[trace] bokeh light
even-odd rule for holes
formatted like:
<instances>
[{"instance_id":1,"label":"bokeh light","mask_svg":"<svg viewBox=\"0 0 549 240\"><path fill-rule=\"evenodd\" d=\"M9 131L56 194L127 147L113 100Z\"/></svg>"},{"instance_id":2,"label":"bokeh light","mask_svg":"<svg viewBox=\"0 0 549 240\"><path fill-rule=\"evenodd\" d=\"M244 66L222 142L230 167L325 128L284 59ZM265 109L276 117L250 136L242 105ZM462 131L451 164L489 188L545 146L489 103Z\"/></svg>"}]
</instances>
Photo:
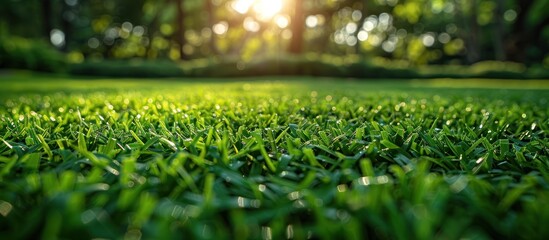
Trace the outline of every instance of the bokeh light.
<instances>
[{"instance_id":1,"label":"bokeh light","mask_svg":"<svg viewBox=\"0 0 549 240\"><path fill-rule=\"evenodd\" d=\"M261 27L260 24L251 17L247 17L244 21L243 24L244 29L250 32L257 32L259 31Z\"/></svg>"},{"instance_id":2,"label":"bokeh light","mask_svg":"<svg viewBox=\"0 0 549 240\"><path fill-rule=\"evenodd\" d=\"M421 36L422 42L424 46L429 47L433 46L435 42L435 38L433 33L427 33Z\"/></svg>"},{"instance_id":3,"label":"bokeh light","mask_svg":"<svg viewBox=\"0 0 549 240\"><path fill-rule=\"evenodd\" d=\"M277 15L274 20L278 27L281 28L286 28L290 24L290 20L289 17L285 16Z\"/></svg>"},{"instance_id":4,"label":"bokeh light","mask_svg":"<svg viewBox=\"0 0 549 240\"><path fill-rule=\"evenodd\" d=\"M252 9L257 19L263 21L269 21L282 10L284 4L282 0L236 0L231 3L231 7L237 12L241 14L247 14Z\"/></svg>"},{"instance_id":5,"label":"bokeh light","mask_svg":"<svg viewBox=\"0 0 549 240\"><path fill-rule=\"evenodd\" d=\"M229 27L227 22L225 21L221 21L213 26L213 32L218 35L222 35L226 33L228 31L228 27Z\"/></svg>"},{"instance_id":6,"label":"bokeh light","mask_svg":"<svg viewBox=\"0 0 549 240\"><path fill-rule=\"evenodd\" d=\"M65 36L64 32L58 29L53 29L50 33L50 41L53 45L57 47L61 47L65 45Z\"/></svg>"}]
</instances>

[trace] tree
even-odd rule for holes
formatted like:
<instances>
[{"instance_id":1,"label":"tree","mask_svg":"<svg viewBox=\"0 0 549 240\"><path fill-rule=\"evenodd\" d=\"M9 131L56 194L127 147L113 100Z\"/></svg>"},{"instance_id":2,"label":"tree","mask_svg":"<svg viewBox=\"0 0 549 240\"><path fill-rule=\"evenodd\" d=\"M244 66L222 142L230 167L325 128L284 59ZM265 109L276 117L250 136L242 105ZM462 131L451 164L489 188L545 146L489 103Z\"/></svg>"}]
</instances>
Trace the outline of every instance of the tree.
<instances>
[{"instance_id":1,"label":"tree","mask_svg":"<svg viewBox=\"0 0 549 240\"><path fill-rule=\"evenodd\" d=\"M496 0L495 18L494 20L495 22L493 28L494 53L495 60L503 61L506 60L506 55L504 47L504 34L505 28L503 16L504 14L505 0Z\"/></svg>"},{"instance_id":2,"label":"tree","mask_svg":"<svg viewBox=\"0 0 549 240\"><path fill-rule=\"evenodd\" d=\"M62 1L62 5L61 24L61 28L64 34L64 39L65 43L62 48L63 51L68 51L69 49L69 44L72 40L73 34L73 29L72 22L76 15L72 13L72 8L66 1Z\"/></svg>"},{"instance_id":3,"label":"tree","mask_svg":"<svg viewBox=\"0 0 549 240\"><path fill-rule=\"evenodd\" d=\"M175 22L176 28L176 40L179 46L180 58L183 59L187 59L186 55L184 51L184 47L186 43L185 34L185 29L184 25L185 21L185 14L183 6L184 0L174 0L176 4L176 24Z\"/></svg>"},{"instance_id":4,"label":"tree","mask_svg":"<svg viewBox=\"0 0 549 240\"><path fill-rule=\"evenodd\" d=\"M205 0L205 10L208 15L207 28L212 28L215 23L216 19L215 14L216 13L214 7L212 3L212 0ZM212 32L209 43L209 45L211 52L217 55L219 52L216 45L216 38L215 33Z\"/></svg>"},{"instance_id":5,"label":"tree","mask_svg":"<svg viewBox=\"0 0 549 240\"><path fill-rule=\"evenodd\" d=\"M302 53L303 49L303 36L305 21L305 14L303 6L304 1L300 0L294 0L294 10L292 18L290 27L292 32L292 38L289 47L289 52L293 54L298 54Z\"/></svg>"},{"instance_id":6,"label":"tree","mask_svg":"<svg viewBox=\"0 0 549 240\"><path fill-rule=\"evenodd\" d=\"M471 64L476 62L480 60L481 56L480 31L480 27L477 20L478 12L478 5L480 0L472 0L467 2L455 0L454 3L456 7L455 19L461 20L461 38L464 39L466 48L466 59L467 63Z\"/></svg>"},{"instance_id":7,"label":"tree","mask_svg":"<svg viewBox=\"0 0 549 240\"><path fill-rule=\"evenodd\" d=\"M52 22L51 13L52 9L51 0L43 0L41 1L42 19L42 24L43 34L46 39L49 39L50 35L50 31L52 30Z\"/></svg>"},{"instance_id":8,"label":"tree","mask_svg":"<svg viewBox=\"0 0 549 240\"><path fill-rule=\"evenodd\" d=\"M541 38L543 31L549 24L549 15L547 15L545 11L549 5L549 0L519 0L521 1L516 1L518 14L512 27L511 34L506 43L506 53L510 61L524 62L529 60L528 51L530 47L536 47L539 49L543 49L547 50L547 45ZM537 52L542 52L538 50Z\"/></svg>"},{"instance_id":9,"label":"tree","mask_svg":"<svg viewBox=\"0 0 549 240\"><path fill-rule=\"evenodd\" d=\"M467 36L467 43L468 47L467 52L467 59L469 63L475 63L481 59L481 35L480 26L477 18L478 14L478 10L479 0L470 0L469 3L469 10L467 18L468 20L468 28L469 30Z\"/></svg>"}]
</instances>

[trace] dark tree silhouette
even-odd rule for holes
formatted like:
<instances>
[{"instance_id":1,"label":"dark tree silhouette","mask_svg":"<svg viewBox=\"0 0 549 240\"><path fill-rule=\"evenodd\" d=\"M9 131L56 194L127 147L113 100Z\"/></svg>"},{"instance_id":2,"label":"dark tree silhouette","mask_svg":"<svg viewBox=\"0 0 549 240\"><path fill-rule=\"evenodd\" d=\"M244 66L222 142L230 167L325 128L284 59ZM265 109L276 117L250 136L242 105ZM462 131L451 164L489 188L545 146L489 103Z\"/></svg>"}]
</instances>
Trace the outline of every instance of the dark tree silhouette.
<instances>
[{"instance_id":1,"label":"dark tree silhouette","mask_svg":"<svg viewBox=\"0 0 549 240\"><path fill-rule=\"evenodd\" d=\"M208 16L208 27L212 28L216 20L215 17L215 10L213 5L212 0L206 0L205 3L205 11L207 12ZM212 33L209 43L210 50L215 54L219 54L219 52L216 45L216 37L214 33Z\"/></svg>"},{"instance_id":2,"label":"dark tree silhouette","mask_svg":"<svg viewBox=\"0 0 549 240\"><path fill-rule=\"evenodd\" d=\"M69 45L72 39L73 33L73 26L71 21L74 20L70 18L70 17L72 13L72 7L68 5L65 1L62 1L62 7L61 24L61 28L64 34L65 38L64 37L65 43L62 48L63 51L69 51L70 46Z\"/></svg>"},{"instance_id":3,"label":"dark tree silhouette","mask_svg":"<svg viewBox=\"0 0 549 240\"><path fill-rule=\"evenodd\" d=\"M294 10L292 18L291 23L292 38L289 47L289 52L294 54L298 54L302 53L303 49L303 38L305 15L303 5L304 1L300 0L294 0Z\"/></svg>"},{"instance_id":4,"label":"dark tree silhouette","mask_svg":"<svg viewBox=\"0 0 549 240\"><path fill-rule=\"evenodd\" d=\"M51 0L43 0L41 1L42 19L42 24L43 34L46 39L49 39L50 33L52 29L52 18L51 14L52 8Z\"/></svg>"},{"instance_id":5,"label":"dark tree silhouette","mask_svg":"<svg viewBox=\"0 0 549 240\"><path fill-rule=\"evenodd\" d=\"M547 49L547 44L540 41L542 34L544 28L549 25L549 15L545 15L542 19L533 24L528 22L528 17L535 5L536 1L532 0L523 0L521 1L517 1L518 7L518 14L511 31L512 35L508 39L506 45L507 55L510 61L525 62L528 58L527 53L529 46L538 46Z\"/></svg>"},{"instance_id":6,"label":"dark tree silhouette","mask_svg":"<svg viewBox=\"0 0 549 240\"><path fill-rule=\"evenodd\" d=\"M494 59L497 60L502 61L506 60L506 55L504 47L504 39L505 25L503 17L504 13L505 4L505 0L496 0L496 7L494 17L495 23L493 27L494 54Z\"/></svg>"},{"instance_id":7,"label":"dark tree silhouette","mask_svg":"<svg viewBox=\"0 0 549 240\"><path fill-rule=\"evenodd\" d=\"M184 47L186 43L185 36L185 29L184 22L185 14L183 6L184 0L174 0L176 4L176 13L177 11L176 21L175 26L176 24L176 42L177 42L179 46L180 58L183 59L187 59L187 57L185 53L184 52Z\"/></svg>"}]
</instances>

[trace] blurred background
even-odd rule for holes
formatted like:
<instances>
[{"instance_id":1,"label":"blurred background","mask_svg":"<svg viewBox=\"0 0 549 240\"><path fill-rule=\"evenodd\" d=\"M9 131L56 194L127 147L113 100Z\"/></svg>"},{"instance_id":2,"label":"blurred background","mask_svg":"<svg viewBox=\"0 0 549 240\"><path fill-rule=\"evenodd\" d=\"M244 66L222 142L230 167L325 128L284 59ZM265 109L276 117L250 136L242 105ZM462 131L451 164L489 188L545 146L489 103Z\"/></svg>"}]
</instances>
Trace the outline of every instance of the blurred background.
<instances>
[{"instance_id":1,"label":"blurred background","mask_svg":"<svg viewBox=\"0 0 549 240\"><path fill-rule=\"evenodd\" d=\"M0 68L16 68L86 75L157 77L188 76L300 75L359 77L457 77L548 78L549 56L549 0L111 0L0 0Z\"/></svg>"}]
</instances>

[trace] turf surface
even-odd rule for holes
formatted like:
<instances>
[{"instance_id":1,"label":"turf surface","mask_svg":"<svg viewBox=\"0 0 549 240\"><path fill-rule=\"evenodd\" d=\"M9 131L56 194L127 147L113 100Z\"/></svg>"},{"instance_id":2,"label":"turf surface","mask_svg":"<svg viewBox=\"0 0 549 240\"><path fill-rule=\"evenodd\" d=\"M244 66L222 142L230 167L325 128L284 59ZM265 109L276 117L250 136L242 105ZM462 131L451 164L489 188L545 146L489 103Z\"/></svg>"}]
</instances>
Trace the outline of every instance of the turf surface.
<instances>
[{"instance_id":1,"label":"turf surface","mask_svg":"<svg viewBox=\"0 0 549 240\"><path fill-rule=\"evenodd\" d=\"M101 80L5 75L0 78L0 237L11 239L38 238L51 239L163 239L174 238L219 239L369 239L547 239L549 216L549 81L498 81L454 80L365 82L337 79L310 79L208 80L188 82L173 80Z\"/></svg>"}]
</instances>

